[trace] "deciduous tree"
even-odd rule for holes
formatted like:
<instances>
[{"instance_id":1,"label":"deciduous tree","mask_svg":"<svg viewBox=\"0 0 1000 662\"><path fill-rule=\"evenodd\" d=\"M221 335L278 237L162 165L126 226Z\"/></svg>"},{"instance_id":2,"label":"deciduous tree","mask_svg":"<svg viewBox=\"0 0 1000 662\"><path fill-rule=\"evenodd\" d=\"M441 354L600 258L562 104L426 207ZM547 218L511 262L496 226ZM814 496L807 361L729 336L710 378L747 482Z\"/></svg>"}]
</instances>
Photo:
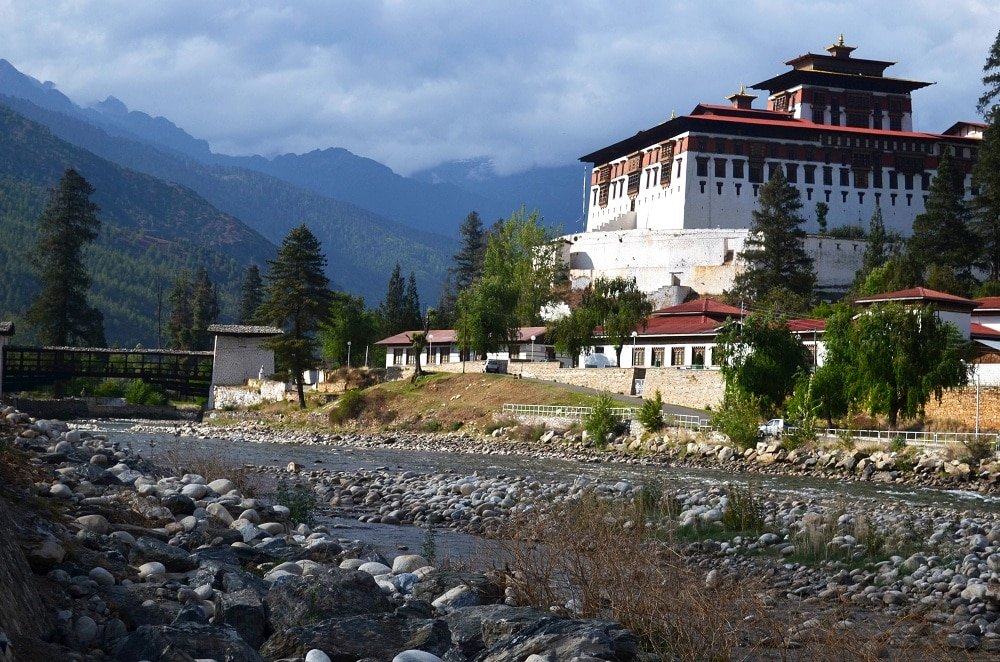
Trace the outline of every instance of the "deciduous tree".
<instances>
[{"instance_id":1,"label":"deciduous tree","mask_svg":"<svg viewBox=\"0 0 1000 662\"><path fill-rule=\"evenodd\" d=\"M38 338L43 344L60 346L71 345L104 346L103 314L88 303L87 292L90 285L90 278L83 262L83 248L97 237L100 226L97 206L89 199L95 189L76 171L70 168L64 174L57 188L51 192L49 202L39 219L36 252L41 287L28 312L28 320L37 330Z\"/></svg>"},{"instance_id":2,"label":"deciduous tree","mask_svg":"<svg viewBox=\"0 0 1000 662\"><path fill-rule=\"evenodd\" d=\"M268 343L274 349L279 365L288 370L297 389L300 408L305 408L303 373L315 365L318 346L316 333L320 323L326 316L330 308L331 296L325 271L326 258L321 251L320 243L306 225L300 225L289 232L283 240L274 261L268 261L269 267L265 298L260 308L260 320L282 328L285 333Z\"/></svg>"},{"instance_id":3,"label":"deciduous tree","mask_svg":"<svg viewBox=\"0 0 1000 662\"><path fill-rule=\"evenodd\" d=\"M752 302L763 301L771 291L783 290L797 297L806 305L811 296L815 278L812 261L805 251L803 245L805 233L800 212L802 205L798 190L787 182L780 169L776 169L774 175L760 190L757 209L753 210L750 233L741 256L745 269L736 278L733 292L736 297Z\"/></svg>"},{"instance_id":4,"label":"deciduous tree","mask_svg":"<svg viewBox=\"0 0 1000 662\"><path fill-rule=\"evenodd\" d=\"M638 289L635 278L618 277L608 280L600 277L594 281L590 292L584 295L583 307L593 310L593 315L601 326L601 334L614 347L616 356L616 365L621 365L620 358L623 346L637 329L645 328L647 320L652 311L652 305L644 294Z\"/></svg>"},{"instance_id":5,"label":"deciduous tree","mask_svg":"<svg viewBox=\"0 0 1000 662\"><path fill-rule=\"evenodd\" d=\"M342 292L334 292L327 317L320 325L319 336L322 346L323 357L332 364L339 366L348 365L348 342L352 343L353 354L351 358L351 365L358 365L364 348L378 340L379 328L377 314L366 307L363 298Z\"/></svg>"}]
</instances>

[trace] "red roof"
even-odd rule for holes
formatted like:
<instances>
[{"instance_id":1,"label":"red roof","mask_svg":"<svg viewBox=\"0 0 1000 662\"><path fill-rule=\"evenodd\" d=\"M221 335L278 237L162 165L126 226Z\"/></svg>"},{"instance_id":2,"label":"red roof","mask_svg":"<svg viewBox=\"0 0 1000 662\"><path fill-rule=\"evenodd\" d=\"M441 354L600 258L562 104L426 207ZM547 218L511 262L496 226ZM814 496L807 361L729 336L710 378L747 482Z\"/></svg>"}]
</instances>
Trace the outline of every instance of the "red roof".
<instances>
[{"instance_id":1,"label":"red roof","mask_svg":"<svg viewBox=\"0 0 1000 662\"><path fill-rule=\"evenodd\" d=\"M457 341L457 331L450 329L429 329L430 343L453 343ZM375 345L410 345L412 341L412 335L420 331L412 330L399 333L376 342ZM536 342L541 340L546 330L545 326L535 326L533 327L523 327L519 329L518 342L531 342L531 337L535 336Z\"/></svg>"},{"instance_id":2,"label":"red roof","mask_svg":"<svg viewBox=\"0 0 1000 662\"><path fill-rule=\"evenodd\" d=\"M979 305L973 314L977 314L989 311L1000 311L1000 297L983 297L974 299Z\"/></svg>"},{"instance_id":3,"label":"red roof","mask_svg":"<svg viewBox=\"0 0 1000 662\"><path fill-rule=\"evenodd\" d=\"M926 302L944 304L948 306L971 310L980 305L977 301L922 287L916 287L907 289L870 296L857 299L854 303L862 305L885 302Z\"/></svg>"},{"instance_id":4,"label":"red roof","mask_svg":"<svg viewBox=\"0 0 1000 662\"><path fill-rule=\"evenodd\" d=\"M791 319L787 321L787 326L790 332L795 333L804 333L817 332L821 333L825 331L826 320L820 319L814 319L804 318L802 319Z\"/></svg>"},{"instance_id":5,"label":"red roof","mask_svg":"<svg viewBox=\"0 0 1000 662\"><path fill-rule=\"evenodd\" d=\"M946 136L939 134L911 132L841 126L816 123L806 119L789 117L780 119L772 119L719 115L704 113L697 113L698 107L692 113L692 115L704 120L732 123L771 126L794 127L798 128L867 135L900 139L906 138L925 139L938 139L946 137L952 139L962 139L957 136Z\"/></svg>"},{"instance_id":6,"label":"red roof","mask_svg":"<svg viewBox=\"0 0 1000 662\"><path fill-rule=\"evenodd\" d=\"M703 298L698 299L653 311L652 315L657 317L664 316L691 315L712 315L741 317L747 312L737 308L711 299Z\"/></svg>"},{"instance_id":7,"label":"red roof","mask_svg":"<svg viewBox=\"0 0 1000 662\"><path fill-rule=\"evenodd\" d=\"M975 339L1000 340L1000 331L991 328L974 322L970 324L970 336Z\"/></svg>"},{"instance_id":8,"label":"red roof","mask_svg":"<svg viewBox=\"0 0 1000 662\"><path fill-rule=\"evenodd\" d=\"M688 335L714 334L721 328L724 322L705 315L686 315L684 316L652 317L648 320L645 329L637 329L639 336Z\"/></svg>"}]
</instances>

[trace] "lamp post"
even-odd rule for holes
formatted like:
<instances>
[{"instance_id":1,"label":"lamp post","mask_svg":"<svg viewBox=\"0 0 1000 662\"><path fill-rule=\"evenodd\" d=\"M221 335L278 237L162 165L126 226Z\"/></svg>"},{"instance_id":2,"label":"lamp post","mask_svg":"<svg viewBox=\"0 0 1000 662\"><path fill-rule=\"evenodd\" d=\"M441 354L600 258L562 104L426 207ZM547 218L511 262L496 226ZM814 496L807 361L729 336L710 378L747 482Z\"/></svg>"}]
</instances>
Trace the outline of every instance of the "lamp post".
<instances>
[{"instance_id":1,"label":"lamp post","mask_svg":"<svg viewBox=\"0 0 1000 662\"><path fill-rule=\"evenodd\" d=\"M633 342L633 352L632 359L633 367L635 367L634 360L635 362L635 352L637 335L637 331L633 330L631 333L631 335Z\"/></svg>"},{"instance_id":2,"label":"lamp post","mask_svg":"<svg viewBox=\"0 0 1000 662\"><path fill-rule=\"evenodd\" d=\"M531 348L530 361L534 363L534 345L536 338L535 334L530 336L531 342Z\"/></svg>"},{"instance_id":3,"label":"lamp post","mask_svg":"<svg viewBox=\"0 0 1000 662\"><path fill-rule=\"evenodd\" d=\"M364 364L365 368L368 368L369 345L367 344L366 343L365 353L365 357Z\"/></svg>"},{"instance_id":4,"label":"lamp post","mask_svg":"<svg viewBox=\"0 0 1000 662\"><path fill-rule=\"evenodd\" d=\"M430 365L432 361L433 355L433 335L428 332L427 336L429 343L429 350L427 363Z\"/></svg>"},{"instance_id":5,"label":"lamp post","mask_svg":"<svg viewBox=\"0 0 1000 662\"><path fill-rule=\"evenodd\" d=\"M348 348L347 357L347 367L350 368L351 362L350 360L351 356L351 351L352 341L348 339L347 344L347 350Z\"/></svg>"}]
</instances>

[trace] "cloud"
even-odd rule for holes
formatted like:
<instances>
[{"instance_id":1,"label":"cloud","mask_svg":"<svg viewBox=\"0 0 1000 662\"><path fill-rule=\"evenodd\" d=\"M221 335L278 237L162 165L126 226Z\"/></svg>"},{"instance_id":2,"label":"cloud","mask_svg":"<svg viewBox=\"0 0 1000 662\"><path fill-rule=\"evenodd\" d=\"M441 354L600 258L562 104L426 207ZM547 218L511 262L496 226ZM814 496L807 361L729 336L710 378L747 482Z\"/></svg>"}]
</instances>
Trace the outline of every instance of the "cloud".
<instances>
[{"instance_id":1,"label":"cloud","mask_svg":"<svg viewBox=\"0 0 1000 662\"><path fill-rule=\"evenodd\" d=\"M572 162L576 157L705 102L719 103L741 83L753 83L783 71L785 59L822 48L843 32L848 43L859 46L856 56L899 61L889 75L937 82L915 94L916 124L919 130L942 130L958 119L974 119L983 61L1000 25L1000 7L985 1L874 3L857 1L802 4L784 0L680 2L465 3L441 0L250 2L209 3L187 0L142 3L101 0L70 0L54 3L0 0L0 40L7 48L1 55L32 76L54 81L62 91L83 104L114 94L132 108L167 117L222 152L275 154L339 146L383 162L404 174L448 160L488 156L504 171Z\"/></svg>"}]
</instances>

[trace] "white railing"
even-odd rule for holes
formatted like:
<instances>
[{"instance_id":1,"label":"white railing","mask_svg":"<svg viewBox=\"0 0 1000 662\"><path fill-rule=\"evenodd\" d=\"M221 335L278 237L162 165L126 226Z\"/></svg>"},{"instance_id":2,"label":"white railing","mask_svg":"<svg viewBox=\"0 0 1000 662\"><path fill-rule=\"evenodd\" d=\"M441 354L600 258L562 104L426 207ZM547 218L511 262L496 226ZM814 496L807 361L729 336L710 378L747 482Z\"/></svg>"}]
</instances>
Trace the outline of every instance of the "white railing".
<instances>
[{"instance_id":1,"label":"white railing","mask_svg":"<svg viewBox=\"0 0 1000 662\"><path fill-rule=\"evenodd\" d=\"M937 447L979 441L985 441L1000 448L1000 435L995 433L955 432L905 431L879 430L858 430L830 428L818 431L818 435L835 438L849 438L861 441L869 441L879 443L889 443L901 438L907 445L917 445Z\"/></svg>"},{"instance_id":2,"label":"white railing","mask_svg":"<svg viewBox=\"0 0 1000 662\"><path fill-rule=\"evenodd\" d=\"M508 403L503 405L502 410L504 414L542 417L563 418L581 420L587 416L593 411L593 407L579 406L545 405L513 404ZM664 416L667 426L692 429L702 429L711 428L709 420L696 415L674 414L666 413ZM637 418L638 408L632 407L618 407L612 409L612 413L623 420L633 420Z\"/></svg>"}]
</instances>

